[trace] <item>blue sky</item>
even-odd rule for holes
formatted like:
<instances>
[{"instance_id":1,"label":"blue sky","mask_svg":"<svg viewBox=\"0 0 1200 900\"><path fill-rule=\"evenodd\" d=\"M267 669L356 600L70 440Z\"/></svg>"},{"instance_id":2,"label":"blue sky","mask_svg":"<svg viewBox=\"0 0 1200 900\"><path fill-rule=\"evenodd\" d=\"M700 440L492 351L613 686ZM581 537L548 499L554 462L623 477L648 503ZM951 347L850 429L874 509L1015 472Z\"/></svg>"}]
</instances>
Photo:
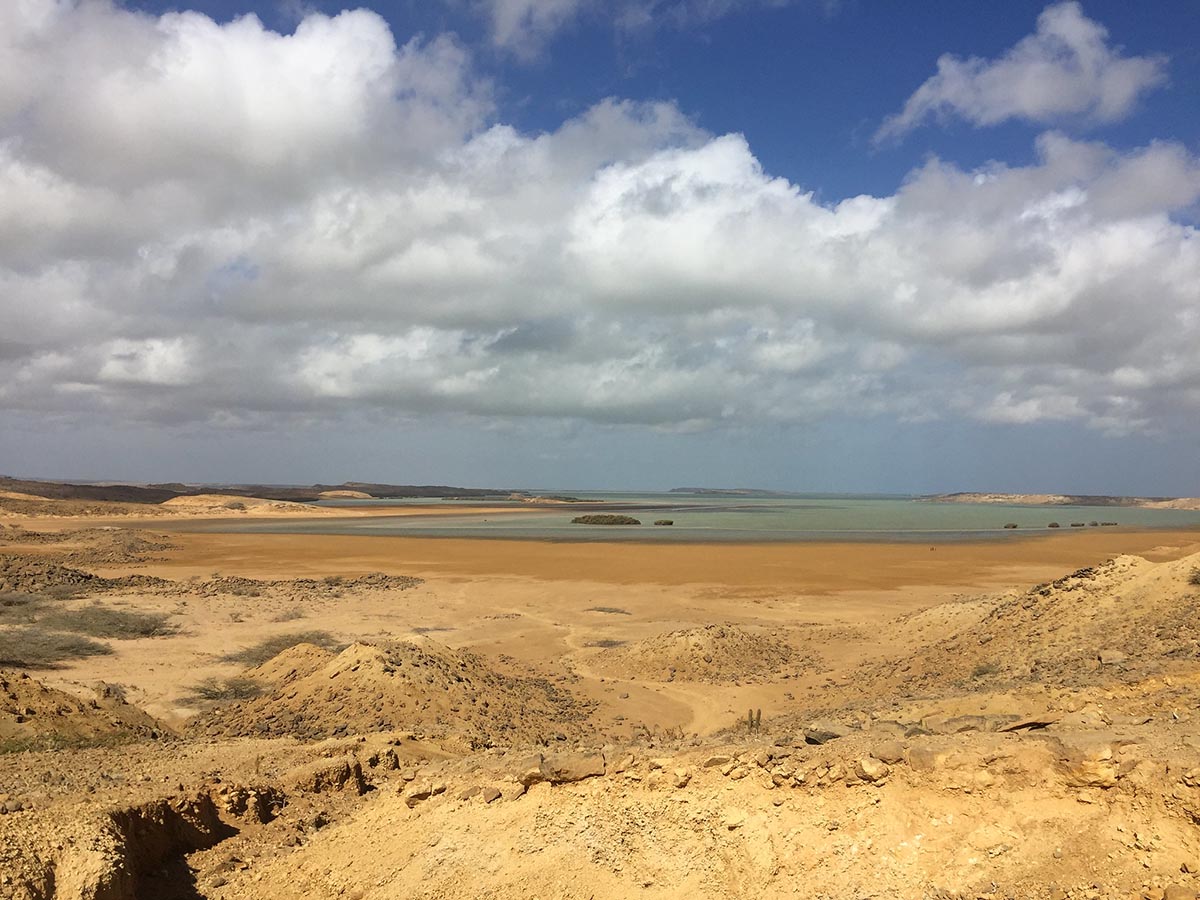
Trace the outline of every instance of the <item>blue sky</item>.
<instances>
[{"instance_id":1,"label":"blue sky","mask_svg":"<svg viewBox=\"0 0 1200 900\"><path fill-rule=\"evenodd\" d=\"M767 0L453 0L380 4L203 2L29 3L0 13L0 303L0 471L19 475L130 479L443 482L475 485L655 489L683 483L848 491L1033 490L1200 495L1200 239L1200 10L1195 3L886 3Z\"/></svg>"}]
</instances>

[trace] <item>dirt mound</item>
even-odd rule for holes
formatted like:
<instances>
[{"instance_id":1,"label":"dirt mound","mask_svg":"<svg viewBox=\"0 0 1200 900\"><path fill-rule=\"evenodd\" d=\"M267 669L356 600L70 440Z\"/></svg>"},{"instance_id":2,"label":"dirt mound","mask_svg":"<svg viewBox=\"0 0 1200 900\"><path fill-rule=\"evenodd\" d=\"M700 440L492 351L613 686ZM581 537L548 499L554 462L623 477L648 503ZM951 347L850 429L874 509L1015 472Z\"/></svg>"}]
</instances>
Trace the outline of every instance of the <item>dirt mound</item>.
<instances>
[{"instance_id":1,"label":"dirt mound","mask_svg":"<svg viewBox=\"0 0 1200 900\"><path fill-rule=\"evenodd\" d=\"M587 711L584 705L546 681L508 676L495 671L481 657L427 639L376 646L357 642L336 655L311 645L294 647L246 674L265 683L264 695L222 707L197 717L191 730L208 735L241 736L293 735L308 740L349 734L399 730L418 731L440 738L460 738L475 747L542 740L557 733L576 733Z\"/></svg>"},{"instance_id":2,"label":"dirt mound","mask_svg":"<svg viewBox=\"0 0 1200 900\"><path fill-rule=\"evenodd\" d=\"M1136 556L1119 556L1099 566L1087 568L1029 590L965 604L962 625L943 638L920 648L918 628L913 629L914 649L910 657L863 667L855 675L854 684L868 696L897 689L905 696L930 696L951 691L976 691L1049 682L1074 688L1116 681L1134 682L1163 672L1176 662L1200 659L1200 621L1195 614L1200 588L1190 583L1191 574L1200 564L1200 553L1174 561L1155 564ZM907 623L898 619L898 627L953 614L951 604L924 611Z\"/></svg>"},{"instance_id":3,"label":"dirt mound","mask_svg":"<svg viewBox=\"0 0 1200 900\"><path fill-rule=\"evenodd\" d=\"M50 591L66 591L72 593L81 593L130 587L154 587L169 584L165 580L149 576L133 575L116 578L105 578L86 571L34 558L0 556L0 591L18 591L30 593L40 593Z\"/></svg>"},{"instance_id":4,"label":"dirt mound","mask_svg":"<svg viewBox=\"0 0 1200 900\"><path fill-rule=\"evenodd\" d=\"M654 681L692 681L712 683L752 679L773 674L785 667L808 667L806 663L784 639L773 631L729 625L710 625L704 627L670 632L602 651L593 662L595 669L616 675Z\"/></svg>"},{"instance_id":5,"label":"dirt mound","mask_svg":"<svg viewBox=\"0 0 1200 900\"><path fill-rule=\"evenodd\" d=\"M369 590L382 590L399 591L415 587L423 583L422 579L410 576L392 575L377 572L358 576L331 576L321 579L304 578L281 580L265 580L236 576L221 576L200 582L176 585L176 590L207 597L226 595L256 597L282 592L294 597L298 592L306 597L319 596L339 596L343 594Z\"/></svg>"},{"instance_id":6,"label":"dirt mound","mask_svg":"<svg viewBox=\"0 0 1200 900\"><path fill-rule=\"evenodd\" d=\"M141 710L125 701L119 689L103 684L97 686L94 697L86 700L46 686L27 675L9 670L0 670L0 745L10 750L126 741L157 737L164 732L160 724Z\"/></svg>"}]
</instances>

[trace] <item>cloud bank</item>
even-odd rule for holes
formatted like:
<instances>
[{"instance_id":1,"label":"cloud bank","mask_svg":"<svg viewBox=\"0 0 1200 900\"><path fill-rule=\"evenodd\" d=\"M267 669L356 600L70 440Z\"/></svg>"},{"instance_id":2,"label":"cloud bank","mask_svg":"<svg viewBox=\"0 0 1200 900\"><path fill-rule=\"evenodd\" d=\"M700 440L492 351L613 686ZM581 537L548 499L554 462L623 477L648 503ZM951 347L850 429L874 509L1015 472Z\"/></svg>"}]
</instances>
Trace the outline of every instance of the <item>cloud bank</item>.
<instances>
[{"instance_id":1,"label":"cloud bank","mask_svg":"<svg viewBox=\"0 0 1200 900\"><path fill-rule=\"evenodd\" d=\"M1200 241L1186 214L1200 199L1200 161L1181 145L1159 142L1125 154L1050 131L1038 138L1036 163L967 171L935 158L912 173L893 195L824 203L762 168L743 136L706 134L672 105L605 101L548 133L525 134L495 120L488 84L473 73L469 54L449 37L397 42L382 19L367 11L308 16L291 36L272 33L251 16L221 26L194 12L151 17L107 5L28 0L0 7L0 409L126 421L262 428L359 411L382 416L440 413L497 419L530 417L688 429L811 421L830 414L1016 423L1074 421L1111 432L1162 430L1200 411Z\"/></svg>"},{"instance_id":2,"label":"cloud bank","mask_svg":"<svg viewBox=\"0 0 1200 900\"><path fill-rule=\"evenodd\" d=\"M976 126L990 126L1014 119L1045 125L1068 119L1097 123L1112 122L1127 117L1143 94L1166 83L1166 59L1156 56L1123 56L1107 43L1107 29L1084 15L1081 6L1073 0L1048 7L1038 18L1036 32L1020 41L999 59L989 60L944 55L937 61L938 72L919 87L899 113L888 118L875 135L877 141L900 137L932 118L958 117Z\"/></svg>"}]
</instances>

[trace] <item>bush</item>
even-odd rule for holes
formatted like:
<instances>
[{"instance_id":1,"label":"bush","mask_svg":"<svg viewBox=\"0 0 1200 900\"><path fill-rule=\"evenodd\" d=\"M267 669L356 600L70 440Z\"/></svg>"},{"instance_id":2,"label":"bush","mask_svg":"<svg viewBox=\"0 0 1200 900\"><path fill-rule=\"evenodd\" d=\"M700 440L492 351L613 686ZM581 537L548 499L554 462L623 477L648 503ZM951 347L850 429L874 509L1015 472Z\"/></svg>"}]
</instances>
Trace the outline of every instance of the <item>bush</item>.
<instances>
[{"instance_id":1,"label":"bush","mask_svg":"<svg viewBox=\"0 0 1200 900\"><path fill-rule=\"evenodd\" d=\"M163 636L177 633L178 628L169 622L169 616L165 614L147 613L116 609L97 605L72 610L62 610L41 618L39 622L51 628L84 634L94 637L122 639L131 639Z\"/></svg>"},{"instance_id":2,"label":"bush","mask_svg":"<svg viewBox=\"0 0 1200 900\"><path fill-rule=\"evenodd\" d=\"M1191 574L1188 580L1188 583L1194 586L1200 586L1200 567L1192 570Z\"/></svg>"},{"instance_id":3,"label":"bush","mask_svg":"<svg viewBox=\"0 0 1200 900\"><path fill-rule=\"evenodd\" d=\"M994 663L982 663L974 668L971 674L972 679L978 679L997 674L1000 670L998 665Z\"/></svg>"},{"instance_id":4,"label":"bush","mask_svg":"<svg viewBox=\"0 0 1200 900\"><path fill-rule=\"evenodd\" d=\"M226 702L253 699L263 693L263 687L253 679L239 676L225 679L207 678L192 687L192 693L187 699L193 701Z\"/></svg>"},{"instance_id":5,"label":"bush","mask_svg":"<svg viewBox=\"0 0 1200 900\"><path fill-rule=\"evenodd\" d=\"M57 664L67 660L113 653L110 646L76 635L50 631L37 626L0 629L0 665L21 668L54 668Z\"/></svg>"},{"instance_id":6,"label":"bush","mask_svg":"<svg viewBox=\"0 0 1200 900\"><path fill-rule=\"evenodd\" d=\"M19 591L0 592L0 624L26 624L34 621L36 612L43 606L44 600L37 595Z\"/></svg>"},{"instance_id":7,"label":"bush","mask_svg":"<svg viewBox=\"0 0 1200 900\"><path fill-rule=\"evenodd\" d=\"M325 631L307 631L289 634L279 635L265 639L257 644L223 656L222 661L239 663L246 666L255 666L263 663L289 648L301 643L309 643L328 650L338 649L338 645L331 634Z\"/></svg>"},{"instance_id":8,"label":"bush","mask_svg":"<svg viewBox=\"0 0 1200 900\"><path fill-rule=\"evenodd\" d=\"M571 520L573 524L596 525L641 525L640 520L630 516L625 515L605 514L592 514L576 517Z\"/></svg>"}]
</instances>

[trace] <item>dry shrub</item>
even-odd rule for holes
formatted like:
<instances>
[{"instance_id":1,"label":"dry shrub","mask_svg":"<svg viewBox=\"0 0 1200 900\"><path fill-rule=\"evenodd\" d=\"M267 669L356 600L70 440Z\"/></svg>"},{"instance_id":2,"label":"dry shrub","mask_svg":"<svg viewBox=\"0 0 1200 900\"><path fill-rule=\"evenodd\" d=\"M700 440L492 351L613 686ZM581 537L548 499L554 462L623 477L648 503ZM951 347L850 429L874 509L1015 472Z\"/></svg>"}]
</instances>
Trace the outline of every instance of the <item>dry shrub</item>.
<instances>
[{"instance_id":1,"label":"dry shrub","mask_svg":"<svg viewBox=\"0 0 1200 900\"><path fill-rule=\"evenodd\" d=\"M39 623L54 629L84 634L94 637L121 639L130 639L165 636L177 633L178 628L169 621L170 617L166 614L148 613L116 609L97 604L72 610L60 610L40 618Z\"/></svg>"},{"instance_id":2,"label":"dry shrub","mask_svg":"<svg viewBox=\"0 0 1200 900\"><path fill-rule=\"evenodd\" d=\"M111 647L76 634L66 634L49 630L37 625L20 627L0 628L0 665L20 668L43 669L53 668L67 660L113 653Z\"/></svg>"},{"instance_id":3,"label":"dry shrub","mask_svg":"<svg viewBox=\"0 0 1200 900\"><path fill-rule=\"evenodd\" d=\"M285 650L300 643L309 643L328 650L338 649L338 645L333 636L326 631L317 630L284 634L270 637L250 647L223 656L221 661L239 663L246 666L260 665Z\"/></svg>"}]
</instances>

